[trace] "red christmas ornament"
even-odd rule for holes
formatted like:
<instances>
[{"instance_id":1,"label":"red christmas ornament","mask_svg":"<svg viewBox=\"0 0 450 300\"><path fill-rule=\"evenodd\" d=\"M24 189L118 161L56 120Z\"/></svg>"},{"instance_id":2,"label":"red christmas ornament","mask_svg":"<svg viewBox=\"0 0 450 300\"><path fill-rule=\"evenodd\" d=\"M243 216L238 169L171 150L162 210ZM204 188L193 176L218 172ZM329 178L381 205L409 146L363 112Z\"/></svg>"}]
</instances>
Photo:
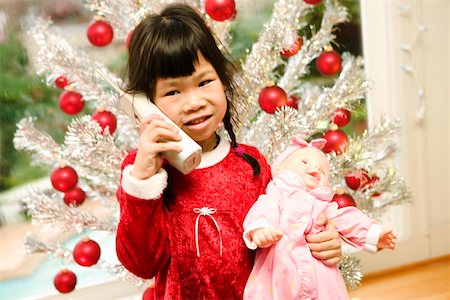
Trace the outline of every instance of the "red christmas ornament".
<instances>
[{"instance_id":1,"label":"red christmas ornament","mask_svg":"<svg viewBox=\"0 0 450 300\"><path fill-rule=\"evenodd\" d=\"M375 185L379 179L379 177L375 175L371 175L373 176L371 177L369 182L367 186L368 189L372 189ZM375 197L379 197L381 194L379 192L375 192L370 196Z\"/></svg>"},{"instance_id":2,"label":"red christmas ornament","mask_svg":"<svg viewBox=\"0 0 450 300\"><path fill-rule=\"evenodd\" d=\"M277 86L273 85L274 86L267 86L263 88L259 95L258 101L261 109L270 114L274 114L277 108L281 108L282 106L287 105L288 101L287 95L283 89Z\"/></svg>"},{"instance_id":3,"label":"red christmas ornament","mask_svg":"<svg viewBox=\"0 0 450 300\"><path fill-rule=\"evenodd\" d=\"M134 31L133 29L132 31L131 31L127 34L126 41L126 46L128 49L130 41L132 35Z\"/></svg>"},{"instance_id":4,"label":"red christmas ornament","mask_svg":"<svg viewBox=\"0 0 450 300\"><path fill-rule=\"evenodd\" d=\"M365 172L357 172L355 173L351 173L346 175L345 178L346 183L349 188L353 190L357 190L365 186L370 183L370 178L368 174Z\"/></svg>"},{"instance_id":5,"label":"red christmas ornament","mask_svg":"<svg viewBox=\"0 0 450 300\"><path fill-rule=\"evenodd\" d=\"M89 25L87 31L87 37L91 44L98 47L102 47L108 45L112 40L114 35L112 26L108 23L102 20L93 20Z\"/></svg>"},{"instance_id":6,"label":"red christmas ornament","mask_svg":"<svg viewBox=\"0 0 450 300\"><path fill-rule=\"evenodd\" d=\"M296 96L292 95L290 97L289 95L288 101L286 105L292 108L297 109L298 109L298 98Z\"/></svg>"},{"instance_id":7,"label":"red christmas ornament","mask_svg":"<svg viewBox=\"0 0 450 300\"><path fill-rule=\"evenodd\" d=\"M233 0L205 0L204 3L205 10L206 12L213 20L218 21L222 21L230 19L233 19L236 13L235 5L235 1Z\"/></svg>"},{"instance_id":8,"label":"red christmas ornament","mask_svg":"<svg viewBox=\"0 0 450 300\"><path fill-rule=\"evenodd\" d=\"M59 100L59 105L62 111L66 113L66 114L73 115L77 114L83 110L84 106L84 102L81 95L78 93L70 91L65 91L60 95Z\"/></svg>"},{"instance_id":9,"label":"red christmas ornament","mask_svg":"<svg viewBox=\"0 0 450 300\"><path fill-rule=\"evenodd\" d=\"M379 177L375 175L372 175L369 182L369 187L367 188L373 188L378 181L379 179Z\"/></svg>"},{"instance_id":10,"label":"red christmas ornament","mask_svg":"<svg viewBox=\"0 0 450 300\"><path fill-rule=\"evenodd\" d=\"M335 194L333 197L332 201L336 202L337 203L339 208L347 207L348 206L352 206L356 207L356 204L351 195L344 193L342 194Z\"/></svg>"},{"instance_id":11,"label":"red christmas ornament","mask_svg":"<svg viewBox=\"0 0 450 300\"><path fill-rule=\"evenodd\" d=\"M346 134L342 131L338 129L336 130L330 130L326 132L323 134L323 138L327 140L327 142L324 147L323 150L324 152L329 153L333 151L338 155L339 155L346 151L348 144L348 138Z\"/></svg>"},{"instance_id":12,"label":"red christmas ornament","mask_svg":"<svg viewBox=\"0 0 450 300\"><path fill-rule=\"evenodd\" d=\"M51 182L54 188L59 191L63 192L67 192L75 188L77 184L78 180L78 176L76 172L72 167L68 166L63 166L65 167L60 167L54 170L51 175Z\"/></svg>"},{"instance_id":13,"label":"red christmas ornament","mask_svg":"<svg viewBox=\"0 0 450 300\"><path fill-rule=\"evenodd\" d=\"M55 79L55 84L58 88L63 89L68 85L68 79L63 75L60 76Z\"/></svg>"},{"instance_id":14,"label":"red christmas ornament","mask_svg":"<svg viewBox=\"0 0 450 300\"><path fill-rule=\"evenodd\" d=\"M303 0L305 3L314 5L318 4L323 0Z\"/></svg>"},{"instance_id":15,"label":"red christmas ornament","mask_svg":"<svg viewBox=\"0 0 450 300\"><path fill-rule=\"evenodd\" d=\"M350 112L347 109L343 108L337 108L335 112L333 121L337 126L341 127L345 126L349 123L351 116Z\"/></svg>"},{"instance_id":16,"label":"red christmas ornament","mask_svg":"<svg viewBox=\"0 0 450 300\"><path fill-rule=\"evenodd\" d=\"M97 263L100 257L101 252L100 247L97 242L91 240L87 237L83 237L81 241L77 243L73 251L73 255L74 259L79 265L84 266L91 266Z\"/></svg>"},{"instance_id":17,"label":"red christmas ornament","mask_svg":"<svg viewBox=\"0 0 450 300\"><path fill-rule=\"evenodd\" d=\"M80 188L79 187L75 187L75 188L65 193L64 197L64 201L66 205L70 206L71 205L76 207L82 204L84 201L86 197L86 195L84 191Z\"/></svg>"},{"instance_id":18,"label":"red christmas ornament","mask_svg":"<svg viewBox=\"0 0 450 300\"><path fill-rule=\"evenodd\" d=\"M318 58L317 57L316 64L317 70L323 75L327 76L331 76L335 75L340 72L342 60L340 54L333 50L331 51L326 51L322 52Z\"/></svg>"},{"instance_id":19,"label":"red christmas ornament","mask_svg":"<svg viewBox=\"0 0 450 300\"><path fill-rule=\"evenodd\" d=\"M74 290L75 286L77 282L77 277L72 271L65 269L59 272L54 278L54 285L57 290L61 293L68 293Z\"/></svg>"},{"instance_id":20,"label":"red christmas ornament","mask_svg":"<svg viewBox=\"0 0 450 300\"><path fill-rule=\"evenodd\" d=\"M108 127L111 135L115 132L117 124L117 120L114 114L108 111L102 110L98 110L100 111L96 111L92 116L92 119L96 121L101 127L102 128L101 133L103 134L106 127Z\"/></svg>"},{"instance_id":21,"label":"red christmas ornament","mask_svg":"<svg viewBox=\"0 0 450 300\"><path fill-rule=\"evenodd\" d=\"M155 294L155 290L154 286L149 286L144 292L142 298L142 300L154 300L156 299Z\"/></svg>"},{"instance_id":22,"label":"red christmas ornament","mask_svg":"<svg viewBox=\"0 0 450 300\"><path fill-rule=\"evenodd\" d=\"M281 56L285 58L288 58L296 54L301 49L303 42L301 37L298 37L298 38L294 44L288 49L284 50L281 52L280 53Z\"/></svg>"}]
</instances>

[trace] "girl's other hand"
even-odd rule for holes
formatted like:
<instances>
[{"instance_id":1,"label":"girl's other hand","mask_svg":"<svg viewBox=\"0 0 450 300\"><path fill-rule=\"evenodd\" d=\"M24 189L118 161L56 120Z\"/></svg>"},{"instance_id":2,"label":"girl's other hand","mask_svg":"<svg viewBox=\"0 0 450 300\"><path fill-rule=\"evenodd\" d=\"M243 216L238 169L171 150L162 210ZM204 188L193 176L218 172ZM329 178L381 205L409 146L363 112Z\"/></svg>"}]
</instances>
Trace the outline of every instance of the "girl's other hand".
<instances>
[{"instance_id":1,"label":"girl's other hand","mask_svg":"<svg viewBox=\"0 0 450 300\"><path fill-rule=\"evenodd\" d=\"M155 175L160 169L162 164L162 157L161 153L167 151L173 151L180 152L182 151L181 147L169 141L180 141L181 137L178 133L179 129L168 123L158 114L152 114L141 119L141 131L139 139L139 145L131 174L134 177L143 180Z\"/></svg>"},{"instance_id":2,"label":"girl's other hand","mask_svg":"<svg viewBox=\"0 0 450 300\"><path fill-rule=\"evenodd\" d=\"M316 222L317 227L324 226L324 231L317 234L310 234L306 236L306 240L313 256L318 259L322 261L326 265L332 267L337 265L340 261L342 256L342 252L340 238L339 234L335 228L332 222L330 222L325 214L320 214Z\"/></svg>"}]
</instances>

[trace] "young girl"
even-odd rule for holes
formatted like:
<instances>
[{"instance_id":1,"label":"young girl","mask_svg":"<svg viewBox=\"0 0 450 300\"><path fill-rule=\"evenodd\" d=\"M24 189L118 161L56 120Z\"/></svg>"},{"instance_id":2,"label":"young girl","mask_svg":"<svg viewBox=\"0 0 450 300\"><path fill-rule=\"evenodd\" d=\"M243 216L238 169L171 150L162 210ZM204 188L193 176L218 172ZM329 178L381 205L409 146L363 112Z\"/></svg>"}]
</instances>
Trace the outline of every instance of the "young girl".
<instances>
[{"instance_id":1,"label":"young girl","mask_svg":"<svg viewBox=\"0 0 450 300\"><path fill-rule=\"evenodd\" d=\"M274 179L268 184L266 194L260 196L250 210L244 222L244 240L250 249L261 248L257 253L254 267L244 291L244 299L337 299L348 299L346 288L338 268L326 266L311 256L304 234L319 232L323 229L315 222L318 215L325 212L334 223L338 231L348 243L371 252L386 248L394 249L396 242L396 236L391 230L383 229L354 207L345 207L338 210L337 203L331 202L333 194L329 186L330 169L328 159L320 149L325 145L326 140L322 139L313 140L310 144L298 137L293 137L291 146L279 155L273 164Z\"/></svg>"},{"instance_id":2,"label":"young girl","mask_svg":"<svg viewBox=\"0 0 450 300\"><path fill-rule=\"evenodd\" d=\"M153 115L143 118L138 150L130 153L124 160L121 182L118 193L121 211L116 240L117 255L124 266L133 273L143 278L155 278L155 296L159 299L240 299L253 265L255 252L246 248L242 238L242 223L249 209L266 187L271 178L270 168L263 156L254 147L237 144L231 120L232 110L231 99L238 99L229 62L217 47L214 37L200 16L190 7L183 5L168 6L160 14L146 17L135 29L129 43L128 80L128 91L145 93L152 102L203 148L203 152L200 165L188 175L184 175L163 161L161 152L181 150L176 144L169 142L181 140L178 131L159 116ZM338 262L341 254L338 235L333 226L327 223L326 230L320 234L310 236L310 246L315 256L332 265ZM216 134L216 129L222 122L231 141Z\"/></svg>"}]
</instances>

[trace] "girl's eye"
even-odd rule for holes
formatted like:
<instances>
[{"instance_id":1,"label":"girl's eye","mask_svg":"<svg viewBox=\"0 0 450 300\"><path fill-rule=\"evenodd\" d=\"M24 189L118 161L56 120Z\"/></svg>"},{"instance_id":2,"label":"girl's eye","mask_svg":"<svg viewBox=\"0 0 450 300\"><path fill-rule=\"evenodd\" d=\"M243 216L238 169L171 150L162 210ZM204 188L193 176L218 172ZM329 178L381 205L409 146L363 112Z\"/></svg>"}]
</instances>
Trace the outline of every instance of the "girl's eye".
<instances>
[{"instance_id":1,"label":"girl's eye","mask_svg":"<svg viewBox=\"0 0 450 300\"><path fill-rule=\"evenodd\" d=\"M200 87L206 85L211 82L213 81L211 80L205 80L201 81L199 85Z\"/></svg>"},{"instance_id":2,"label":"girl's eye","mask_svg":"<svg viewBox=\"0 0 450 300\"><path fill-rule=\"evenodd\" d=\"M165 94L165 96L172 96L178 94L179 92L175 90L171 91L170 91Z\"/></svg>"}]
</instances>

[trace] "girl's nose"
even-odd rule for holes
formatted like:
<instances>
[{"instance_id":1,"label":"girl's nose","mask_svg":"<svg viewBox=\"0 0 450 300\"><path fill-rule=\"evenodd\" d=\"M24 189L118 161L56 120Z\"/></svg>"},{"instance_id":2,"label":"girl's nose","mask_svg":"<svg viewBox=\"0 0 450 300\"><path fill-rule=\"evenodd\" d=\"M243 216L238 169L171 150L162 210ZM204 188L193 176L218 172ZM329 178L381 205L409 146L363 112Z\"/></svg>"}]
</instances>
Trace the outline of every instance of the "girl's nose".
<instances>
[{"instance_id":1,"label":"girl's nose","mask_svg":"<svg viewBox=\"0 0 450 300\"><path fill-rule=\"evenodd\" d=\"M196 111L202 108L206 105L206 101L197 94L194 92L190 92L192 93L186 93L183 98L184 104L183 102L183 107L186 112L192 111Z\"/></svg>"}]
</instances>

